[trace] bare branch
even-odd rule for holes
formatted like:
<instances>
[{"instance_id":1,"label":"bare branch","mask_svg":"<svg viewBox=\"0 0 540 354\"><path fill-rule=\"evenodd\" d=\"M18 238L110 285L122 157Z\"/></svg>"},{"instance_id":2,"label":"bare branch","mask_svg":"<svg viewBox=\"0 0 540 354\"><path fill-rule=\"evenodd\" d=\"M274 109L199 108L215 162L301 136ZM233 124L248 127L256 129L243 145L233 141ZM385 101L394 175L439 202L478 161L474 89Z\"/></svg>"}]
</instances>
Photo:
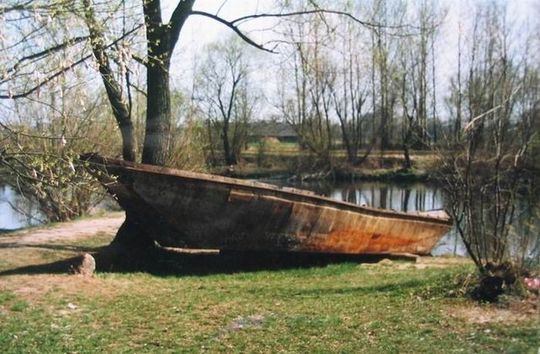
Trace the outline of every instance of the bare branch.
<instances>
[{"instance_id":1,"label":"bare branch","mask_svg":"<svg viewBox=\"0 0 540 354\"><path fill-rule=\"evenodd\" d=\"M473 128L476 122L482 119L492 113L502 108L507 105L517 92L521 89L521 85L520 85L500 104L478 115L472 119L471 120L463 129L464 132L466 132Z\"/></svg>"},{"instance_id":2,"label":"bare branch","mask_svg":"<svg viewBox=\"0 0 540 354\"><path fill-rule=\"evenodd\" d=\"M10 12L17 11L31 10L35 8L35 7L30 5L33 3L33 0L29 0L24 3L10 6L6 6L0 7L0 15L2 15Z\"/></svg>"},{"instance_id":3,"label":"bare branch","mask_svg":"<svg viewBox=\"0 0 540 354\"><path fill-rule=\"evenodd\" d=\"M130 81L129 86L135 89L135 91L136 91L141 94L145 97L147 97L147 92L133 83L131 82Z\"/></svg>"},{"instance_id":4,"label":"bare branch","mask_svg":"<svg viewBox=\"0 0 540 354\"><path fill-rule=\"evenodd\" d=\"M90 36L82 36L80 37L76 37L65 42L30 55L20 58L11 68L7 69L4 76L0 77L0 83L3 83L9 79L7 75L16 71L20 66L22 64L27 61L38 59L42 58L57 51L61 50L65 48L81 42L87 40Z\"/></svg>"},{"instance_id":5,"label":"bare branch","mask_svg":"<svg viewBox=\"0 0 540 354\"><path fill-rule=\"evenodd\" d=\"M221 4L216 12L216 15L220 15L219 14L225 5L227 4L228 0L223 0Z\"/></svg>"},{"instance_id":6,"label":"bare branch","mask_svg":"<svg viewBox=\"0 0 540 354\"><path fill-rule=\"evenodd\" d=\"M243 40L252 46L261 50L271 53L277 53L270 49L266 48L259 44L255 42L244 34L234 23L226 20L218 16L208 13L200 11L191 11L190 14L193 15L198 15L210 18L214 20L223 24L231 29ZM258 15L253 15L256 16Z\"/></svg>"},{"instance_id":7,"label":"bare branch","mask_svg":"<svg viewBox=\"0 0 540 354\"><path fill-rule=\"evenodd\" d=\"M55 11L55 13L67 12L71 11L67 9L72 8L75 2L71 0L44 1L40 3L35 0L29 0L22 3L12 5L4 6L0 6L0 16L12 12L40 13Z\"/></svg>"},{"instance_id":8,"label":"bare branch","mask_svg":"<svg viewBox=\"0 0 540 354\"><path fill-rule=\"evenodd\" d=\"M62 68L54 74L45 79L41 81L36 85L30 89L22 93L13 95L0 95L0 99L16 99L23 98L33 93L43 86L55 79L57 77L68 71L92 57L92 53L71 64Z\"/></svg>"},{"instance_id":9,"label":"bare branch","mask_svg":"<svg viewBox=\"0 0 540 354\"><path fill-rule=\"evenodd\" d=\"M185 22L189 16L195 0L187 0L183 1L180 1L176 8L171 16L169 32L169 50L171 55L178 40L180 32Z\"/></svg>"},{"instance_id":10,"label":"bare branch","mask_svg":"<svg viewBox=\"0 0 540 354\"><path fill-rule=\"evenodd\" d=\"M243 22L255 19L264 18L279 18L290 17L314 14L332 14L346 17L364 26L377 29L382 28L401 29L409 26L400 25L396 26L388 25L383 25L378 23L374 23L362 20L347 12L342 11L317 8L317 9L312 10L296 11L284 13L269 13L255 14L243 16L229 22L233 25L237 25Z\"/></svg>"},{"instance_id":11,"label":"bare branch","mask_svg":"<svg viewBox=\"0 0 540 354\"><path fill-rule=\"evenodd\" d=\"M138 56L132 53L131 58L140 64L144 66L147 66L148 62L147 60Z\"/></svg>"},{"instance_id":12,"label":"bare branch","mask_svg":"<svg viewBox=\"0 0 540 354\"><path fill-rule=\"evenodd\" d=\"M92 57L93 54L89 54L76 61L71 64L64 67L52 75L41 81L37 84L31 88L21 93L13 95L10 94L6 95L0 95L0 99L17 99L26 97L35 92L42 87L53 80L57 77L70 70ZM127 32L122 36L118 38L114 41L104 47L105 50L115 45L121 41L141 28L144 25L140 24L131 30Z\"/></svg>"},{"instance_id":13,"label":"bare branch","mask_svg":"<svg viewBox=\"0 0 540 354\"><path fill-rule=\"evenodd\" d=\"M239 28L239 25L247 21L263 18L282 18L316 14L329 14L347 17L353 21L369 28L376 29L386 28L387 29L395 29L395 30L413 27L409 25L384 25L379 23L375 23L362 20L347 12L343 11L323 9L316 6L316 9L311 10L297 11L282 13L269 13L255 14L243 16L230 21L224 19L216 15L201 11L191 11L189 15L198 15L210 18L223 24L233 30L239 37L252 46L261 50L271 53L277 53L273 49L269 49L255 42L244 34Z\"/></svg>"}]
</instances>

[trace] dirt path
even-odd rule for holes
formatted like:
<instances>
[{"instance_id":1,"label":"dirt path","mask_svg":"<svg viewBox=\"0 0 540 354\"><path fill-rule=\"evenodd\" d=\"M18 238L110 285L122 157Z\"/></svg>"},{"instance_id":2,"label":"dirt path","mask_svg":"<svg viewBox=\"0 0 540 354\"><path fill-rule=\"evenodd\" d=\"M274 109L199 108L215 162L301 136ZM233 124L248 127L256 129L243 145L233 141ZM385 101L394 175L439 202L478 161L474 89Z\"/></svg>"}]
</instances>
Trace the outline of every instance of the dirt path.
<instances>
[{"instance_id":1,"label":"dirt path","mask_svg":"<svg viewBox=\"0 0 540 354\"><path fill-rule=\"evenodd\" d=\"M115 234L125 218L124 212L114 212L102 217L91 218L56 224L51 226L38 227L19 231L12 233L0 236L0 244L37 244L46 243L59 240L70 240L79 239L92 236L99 232Z\"/></svg>"}]
</instances>

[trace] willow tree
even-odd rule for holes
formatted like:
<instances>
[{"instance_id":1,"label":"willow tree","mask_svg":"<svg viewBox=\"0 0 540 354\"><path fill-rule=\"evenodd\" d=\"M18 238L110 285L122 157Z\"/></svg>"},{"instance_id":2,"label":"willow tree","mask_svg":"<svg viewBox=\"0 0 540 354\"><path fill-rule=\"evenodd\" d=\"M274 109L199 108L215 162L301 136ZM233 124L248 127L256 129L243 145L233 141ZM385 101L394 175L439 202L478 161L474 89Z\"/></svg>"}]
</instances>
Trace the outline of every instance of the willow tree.
<instances>
[{"instance_id":1,"label":"willow tree","mask_svg":"<svg viewBox=\"0 0 540 354\"><path fill-rule=\"evenodd\" d=\"M196 91L198 102L206 116L209 140L212 145L217 145L214 140L220 140L226 165L236 165L239 160L241 149L245 146L248 130L248 125L254 114L256 97L249 81L249 73L250 69L247 60L247 53L235 37L221 42L213 43L208 47L206 55L197 78ZM214 139L213 136L219 134L220 139Z\"/></svg>"},{"instance_id":2,"label":"willow tree","mask_svg":"<svg viewBox=\"0 0 540 354\"><path fill-rule=\"evenodd\" d=\"M169 19L163 17L161 0L142 0L142 6L135 2L118 0L104 3L90 0L76 0L34 1L14 0L0 7L0 16L6 21L17 24L18 28L31 29L18 37L19 43L31 43L5 60L15 63L1 72L0 98L9 99L28 98L35 94L66 72L92 59L103 81L112 110L122 134L124 160L136 160L137 155L131 113L131 84L129 76L136 61L146 69L146 123L141 162L162 165L166 163L171 116L171 97L170 78L172 58L186 21L192 16L200 16L212 19L227 27L249 44L264 51L274 51L255 42L242 31L241 25L252 20L264 18L277 18L324 13L345 16L365 26L375 26L341 11L321 9L314 3L302 11L251 14L230 20L223 18L218 15L193 9L196 0L184 0L178 1ZM36 80L28 80L23 84L9 85L12 81L22 80L40 65L47 56L65 53L67 49L72 49L71 56L66 56L64 65L54 68L44 68L42 77ZM65 29L61 34L48 32L52 24ZM141 30L144 29L144 39L140 40ZM3 46L7 50L14 47L10 44ZM142 46L141 53L135 50ZM124 44L129 39L131 43ZM69 21L69 26L64 25Z\"/></svg>"},{"instance_id":3,"label":"willow tree","mask_svg":"<svg viewBox=\"0 0 540 354\"><path fill-rule=\"evenodd\" d=\"M41 90L54 89L55 80L75 68L85 64L95 68L104 85L111 108L122 136L123 156L125 160L137 160L137 145L133 131L132 103L133 75L135 65L141 65L146 72L145 86L146 102L145 132L142 150L142 163L164 165L167 160L171 119L171 94L170 79L172 59L186 21L193 16L206 17L222 24L252 46L268 52L274 51L255 42L241 30L241 26L251 20L263 18L276 18L326 13L347 17L364 26L375 27L344 12L322 9L313 2L305 10L299 11L251 14L230 20L219 16L219 11L215 14L193 9L197 0L178 0L169 19L163 17L161 0L144 0L140 2L120 0L101 2L93 0L10 0L0 4L0 17L3 29L10 36L0 36L0 99L35 99ZM138 221L128 216L115 241L132 241L138 238L142 228L137 225ZM61 64L53 67L47 65L50 55L62 58ZM150 244L151 235L141 235L140 239L147 240L146 245Z\"/></svg>"}]
</instances>

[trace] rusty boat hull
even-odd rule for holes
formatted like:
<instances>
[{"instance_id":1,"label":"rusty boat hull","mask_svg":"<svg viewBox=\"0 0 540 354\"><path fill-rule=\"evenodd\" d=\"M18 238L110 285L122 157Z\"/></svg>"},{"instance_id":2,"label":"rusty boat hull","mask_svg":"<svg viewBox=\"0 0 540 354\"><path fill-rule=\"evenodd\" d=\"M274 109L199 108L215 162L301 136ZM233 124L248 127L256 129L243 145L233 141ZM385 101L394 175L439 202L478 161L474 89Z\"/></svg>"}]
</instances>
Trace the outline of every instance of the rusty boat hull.
<instances>
[{"instance_id":1,"label":"rusty boat hull","mask_svg":"<svg viewBox=\"0 0 540 354\"><path fill-rule=\"evenodd\" d=\"M276 251L345 254L399 254L403 253L423 255L428 254L439 240L450 228L451 221L445 212L407 213L370 208L333 200L310 192L289 188L283 188L267 184L212 175L196 173L149 165L137 164L94 156L88 159L93 169L107 172L101 175L100 180L130 217L145 221L140 223L143 231L163 246L170 247L243 251Z\"/></svg>"}]
</instances>

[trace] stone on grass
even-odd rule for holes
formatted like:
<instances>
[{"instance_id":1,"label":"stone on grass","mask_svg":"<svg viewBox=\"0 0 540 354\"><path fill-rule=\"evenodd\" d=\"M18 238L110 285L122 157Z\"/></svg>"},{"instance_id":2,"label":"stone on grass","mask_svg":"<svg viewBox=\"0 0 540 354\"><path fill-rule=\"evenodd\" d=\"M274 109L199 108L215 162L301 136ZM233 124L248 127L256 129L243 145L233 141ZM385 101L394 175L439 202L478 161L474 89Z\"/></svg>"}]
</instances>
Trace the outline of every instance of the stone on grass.
<instances>
[{"instance_id":1,"label":"stone on grass","mask_svg":"<svg viewBox=\"0 0 540 354\"><path fill-rule=\"evenodd\" d=\"M87 253L86 253L79 256L75 259L74 264L70 266L71 273L84 276L93 276L96 268L96 264L95 260L93 256Z\"/></svg>"}]
</instances>

